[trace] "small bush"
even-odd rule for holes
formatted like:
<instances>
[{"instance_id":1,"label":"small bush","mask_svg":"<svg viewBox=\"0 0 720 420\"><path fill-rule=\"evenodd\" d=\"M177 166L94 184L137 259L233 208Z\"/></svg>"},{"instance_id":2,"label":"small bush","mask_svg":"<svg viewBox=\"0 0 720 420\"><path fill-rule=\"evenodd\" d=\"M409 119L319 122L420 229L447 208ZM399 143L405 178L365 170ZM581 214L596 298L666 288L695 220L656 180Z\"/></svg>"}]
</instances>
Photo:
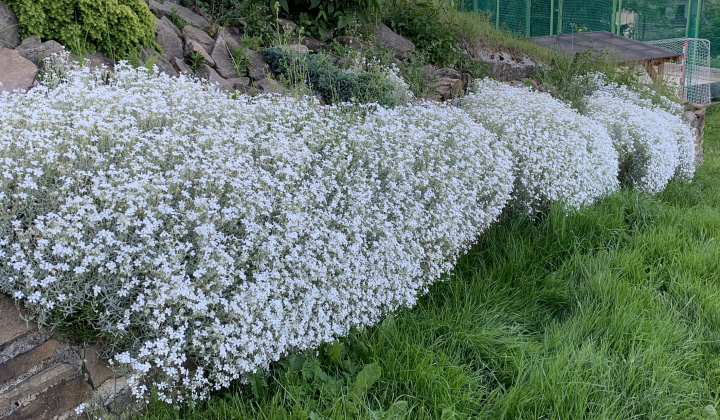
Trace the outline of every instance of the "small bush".
<instances>
[{"instance_id":1,"label":"small bush","mask_svg":"<svg viewBox=\"0 0 720 420\"><path fill-rule=\"evenodd\" d=\"M298 16L298 22L305 27L308 32L313 35L324 35L328 33L345 33L357 26L372 22L375 15L380 9L380 0L278 0L279 5L285 13Z\"/></svg>"},{"instance_id":2,"label":"small bush","mask_svg":"<svg viewBox=\"0 0 720 420\"><path fill-rule=\"evenodd\" d=\"M222 26L230 26L237 27L245 36L258 38L265 42L269 42L273 39L275 28L275 20L273 11L271 9L269 2L248 0L188 0L183 3L188 6L196 6L202 9L204 14L211 16L214 19Z\"/></svg>"},{"instance_id":3,"label":"small bush","mask_svg":"<svg viewBox=\"0 0 720 420\"><path fill-rule=\"evenodd\" d=\"M261 51L274 73L282 75L285 79L295 82L299 74L314 92L320 94L325 102L329 104L357 101L361 103L376 103L389 108L398 105L397 85L388 79L388 74L381 71L364 71L342 70L334 66L330 61L332 57L321 54L300 54L275 48L268 48Z\"/></svg>"},{"instance_id":4,"label":"small bush","mask_svg":"<svg viewBox=\"0 0 720 420\"><path fill-rule=\"evenodd\" d=\"M155 32L155 17L143 0L11 0L9 4L17 15L23 36L37 35L44 39L53 39L79 53L98 50L111 57L125 58L129 56L130 52L140 44L158 48L154 40Z\"/></svg>"},{"instance_id":5,"label":"small bush","mask_svg":"<svg viewBox=\"0 0 720 420\"><path fill-rule=\"evenodd\" d=\"M560 202L570 208L578 208L614 191L617 187L618 157L610 138L602 125L583 115L546 93L533 92L525 88L513 87L489 79L477 80L474 92L459 101L459 106L468 112L473 119L500 136L502 140L513 153L515 173L515 186L513 194L513 205L523 211L531 212L547 209L551 202Z\"/></svg>"},{"instance_id":6,"label":"small bush","mask_svg":"<svg viewBox=\"0 0 720 420\"><path fill-rule=\"evenodd\" d=\"M655 193L662 191L670 180L675 176L684 181L690 181L694 173L694 133L681 117L681 106L667 99L656 105L650 98L645 98L627 88L597 77L595 81L597 90L588 97L585 114L605 126L620 157L621 165L624 169L622 180L642 192Z\"/></svg>"},{"instance_id":7,"label":"small bush","mask_svg":"<svg viewBox=\"0 0 720 420\"><path fill-rule=\"evenodd\" d=\"M442 6L435 3L431 0L414 1L410 0L392 0L385 3L384 22L395 32L413 41L417 50L428 58L428 62L440 67L453 67L460 72L469 73L475 78L481 78L488 75L489 69L485 64L472 60L465 52L457 35L458 29L454 23L447 18L448 11Z\"/></svg>"}]
</instances>

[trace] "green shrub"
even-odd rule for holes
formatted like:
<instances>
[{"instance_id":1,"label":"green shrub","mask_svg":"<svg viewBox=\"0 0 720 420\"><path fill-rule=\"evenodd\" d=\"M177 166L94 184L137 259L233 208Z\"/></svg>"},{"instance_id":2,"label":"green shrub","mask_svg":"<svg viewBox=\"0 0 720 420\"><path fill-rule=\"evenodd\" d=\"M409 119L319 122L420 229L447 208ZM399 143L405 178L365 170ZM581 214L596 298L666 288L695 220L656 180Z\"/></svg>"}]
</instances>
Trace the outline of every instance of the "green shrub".
<instances>
[{"instance_id":1,"label":"green shrub","mask_svg":"<svg viewBox=\"0 0 720 420\"><path fill-rule=\"evenodd\" d=\"M143 0L12 0L8 3L17 15L23 36L37 35L44 39L54 39L78 53L98 50L111 57L124 58L128 56L131 50L141 44L158 48L154 40L155 31L154 27L155 17Z\"/></svg>"},{"instance_id":2,"label":"green shrub","mask_svg":"<svg viewBox=\"0 0 720 420\"><path fill-rule=\"evenodd\" d=\"M274 14L270 7L269 3L261 1L245 0L187 0L181 3L187 6L198 6L203 12L203 14L211 16L219 25L228 27L233 26L241 30L245 36L259 38L264 42L268 42L272 40L274 32Z\"/></svg>"},{"instance_id":3,"label":"green shrub","mask_svg":"<svg viewBox=\"0 0 720 420\"><path fill-rule=\"evenodd\" d=\"M372 22L374 14L380 9L380 0L277 0L283 11L288 14L298 15L300 23L313 35L318 34L323 35L329 32L344 32L355 24L363 24ZM275 0L270 0L273 5Z\"/></svg>"},{"instance_id":4,"label":"green shrub","mask_svg":"<svg viewBox=\"0 0 720 420\"><path fill-rule=\"evenodd\" d=\"M448 12L442 5L429 0L388 0L386 6L383 21L395 32L410 39L415 45L416 49L427 57L429 62L440 67L452 67L463 73L469 73L476 78L485 77L489 72L489 68L482 63L472 60L465 52L457 35L459 31L457 25L447 17Z\"/></svg>"},{"instance_id":5,"label":"green shrub","mask_svg":"<svg viewBox=\"0 0 720 420\"><path fill-rule=\"evenodd\" d=\"M459 41L451 25L442 21L441 10L429 1L392 0L387 2L387 7L384 20L387 25L395 32L412 40L418 50L428 55L429 61L441 67L454 65L462 51Z\"/></svg>"},{"instance_id":6,"label":"green shrub","mask_svg":"<svg viewBox=\"0 0 720 420\"><path fill-rule=\"evenodd\" d=\"M278 48L269 48L260 50L273 72L282 76L285 80L297 81L299 74L315 93L319 94L327 104L356 101L363 103L376 103L388 107L392 107L397 105L395 86L387 80L387 76L380 72L356 72L337 68L329 61L331 57L323 54L301 54L285 51Z\"/></svg>"}]
</instances>

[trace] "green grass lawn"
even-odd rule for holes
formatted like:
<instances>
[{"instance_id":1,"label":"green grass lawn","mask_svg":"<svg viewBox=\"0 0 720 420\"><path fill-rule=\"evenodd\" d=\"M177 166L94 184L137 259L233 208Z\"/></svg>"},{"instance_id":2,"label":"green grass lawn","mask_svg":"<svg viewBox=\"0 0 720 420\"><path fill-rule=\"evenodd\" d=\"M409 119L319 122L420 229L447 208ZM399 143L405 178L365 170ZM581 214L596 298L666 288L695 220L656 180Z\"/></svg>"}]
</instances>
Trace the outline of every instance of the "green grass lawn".
<instances>
[{"instance_id":1,"label":"green grass lawn","mask_svg":"<svg viewBox=\"0 0 720 420\"><path fill-rule=\"evenodd\" d=\"M625 190L568 217L558 208L536 221L508 217L485 234L474 249L460 260L452 277L437 285L412 309L399 311L374 328L352 333L348 338L309 353L289 357L274 365L269 375L256 374L249 383L218 392L210 401L177 411L156 401L139 417L150 419L286 419L393 419L536 418L561 419L712 419L720 398L720 106L708 110L704 162L691 185L674 183L656 197Z\"/></svg>"}]
</instances>

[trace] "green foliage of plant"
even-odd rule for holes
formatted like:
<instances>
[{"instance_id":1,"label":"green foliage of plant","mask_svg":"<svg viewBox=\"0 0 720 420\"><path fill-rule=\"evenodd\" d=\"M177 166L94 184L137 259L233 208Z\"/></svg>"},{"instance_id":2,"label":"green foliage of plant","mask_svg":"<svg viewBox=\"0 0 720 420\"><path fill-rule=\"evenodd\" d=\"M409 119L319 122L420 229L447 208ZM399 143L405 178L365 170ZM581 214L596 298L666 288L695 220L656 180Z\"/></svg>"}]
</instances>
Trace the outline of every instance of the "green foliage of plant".
<instances>
[{"instance_id":1,"label":"green foliage of plant","mask_svg":"<svg viewBox=\"0 0 720 420\"><path fill-rule=\"evenodd\" d=\"M452 67L463 73L469 73L476 78L481 78L489 74L489 68L484 64L473 60L465 52L458 34L460 30L453 20L448 18L448 11L445 7L430 0L389 0L385 5L384 22L395 32L410 39L415 45L416 49L427 57L428 62L440 67Z\"/></svg>"},{"instance_id":2,"label":"green foliage of plant","mask_svg":"<svg viewBox=\"0 0 720 420\"><path fill-rule=\"evenodd\" d=\"M711 59L711 67L716 68L720 68L720 55L717 56L712 58Z\"/></svg>"},{"instance_id":3,"label":"green foliage of plant","mask_svg":"<svg viewBox=\"0 0 720 420\"><path fill-rule=\"evenodd\" d=\"M171 14L169 17L170 21L181 30L188 24L186 21L179 16L177 8L171 8Z\"/></svg>"},{"instance_id":4,"label":"green foliage of plant","mask_svg":"<svg viewBox=\"0 0 720 420\"><path fill-rule=\"evenodd\" d=\"M452 26L442 20L441 9L430 1L422 0L418 1L408 0L390 0L385 5L386 9L384 20L387 25L395 32L410 39L418 50L428 55L429 61L438 66L444 67L455 64L462 53L462 49Z\"/></svg>"},{"instance_id":5,"label":"green foliage of plant","mask_svg":"<svg viewBox=\"0 0 720 420\"><path fill-rule=\"evenodd\" d=\"M37 35L44 39L53 39L71 48L80 49L77 53L98 50L111 57L126 58L131 50L140 44L159 49L154 40L155 32L155 17L143 0L12 0L9 4L17 15L23 36Z\"/></svg>"},{"instance_id":6,"label":"green foliage of plant","mask_svg":"<svg viewBox=\"0 0 720 420\"><path fill-rule=\"evenodd\" d=\"M380 8L380 0L277 0L285 13L299 16L299 20L312 35L324 35L330 32L342 33L356 24L360 25L372 22Z\"/></svg>"},{"instance_id":7,"label":"green foliage of plant","mask_svg":"<svg viewBox=\"0 0 720 420\"><path fill-rule=\"evenodd\" d=\"M274 24L275 20L273 11L268 3L264 1L242 0L189 0L183 3L189 6L197 6L202 10L206 16L211 16L219 25L227 27L236 27L246 36L260 38L265 44L272 40Z\"/></svg>"},{"instance_id":8,"label":"green foliage of plant","mask_svg":"<svg viewBox=\"0 0 720 420\"><path fill-rule=\"evenodd\" d=\"M704 18L701 22L700 33L699 37L710 40L711 52L711 56L717 56L716 60L720 61L720 2L716 1L714 2L706 2L706 6L703 13ZM713 67L720 68L720 62L718 65Z\"/></svg>"},{"instance_id":9,"label":"green foliage of plant","mask_svg":"<svg viewBox=\"0 0 720 420\"><path fill-rule=\"evenodd\" d=\"M336 67L329 61L331 57L321 54L300 54L282 50L278 48L261 49L261 53L274 73L282 75L285 79L293 82L298 79L297 74L307 75L307 77L301 77L299 81L305 81L315 93L320 94L325 102L329 104L356 101L363 103L376 103L388 107L396 106L395 89L383 74L374 72L364 72L344 71Z\"/></svg>"},{"instance_id":10,"label":"green foliage of plant","mask_svg":"<svg viewBox=\"0 0 720 420\"><path fill-rule=\"evenodd\" d=\"M205 60L202 54L196 51L196 52L191 53L189 57L188 58L189 62L189 66L193 72L196 72L205 64Z\"/></svg>"}]
</instances>

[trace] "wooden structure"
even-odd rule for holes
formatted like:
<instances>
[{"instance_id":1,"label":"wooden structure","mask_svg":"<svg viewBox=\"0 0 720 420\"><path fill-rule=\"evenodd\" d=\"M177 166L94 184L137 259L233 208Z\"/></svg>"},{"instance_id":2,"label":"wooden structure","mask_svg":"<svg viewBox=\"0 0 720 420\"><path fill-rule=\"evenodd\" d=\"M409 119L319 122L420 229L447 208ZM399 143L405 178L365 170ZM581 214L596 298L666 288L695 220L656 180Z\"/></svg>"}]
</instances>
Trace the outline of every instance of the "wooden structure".
<instances>
[{"instance_id":1,"label":"wooden structure","mask_svg":"<svg viewBox=\"0 0 720 420\"><path fill-rule=\"evenodd\" d=\"M643 64L653 79L661 77L664 71L664 66L667 62L681 60L682 54L605 31L596 31L594 32L583 32L550 36L535 37L531 40L544 46L572 56L580 52L589 50L594 55L599 55L603 53L609 53L613 57L617 59L620 64Z\"/></svg>"}]
</instances>

